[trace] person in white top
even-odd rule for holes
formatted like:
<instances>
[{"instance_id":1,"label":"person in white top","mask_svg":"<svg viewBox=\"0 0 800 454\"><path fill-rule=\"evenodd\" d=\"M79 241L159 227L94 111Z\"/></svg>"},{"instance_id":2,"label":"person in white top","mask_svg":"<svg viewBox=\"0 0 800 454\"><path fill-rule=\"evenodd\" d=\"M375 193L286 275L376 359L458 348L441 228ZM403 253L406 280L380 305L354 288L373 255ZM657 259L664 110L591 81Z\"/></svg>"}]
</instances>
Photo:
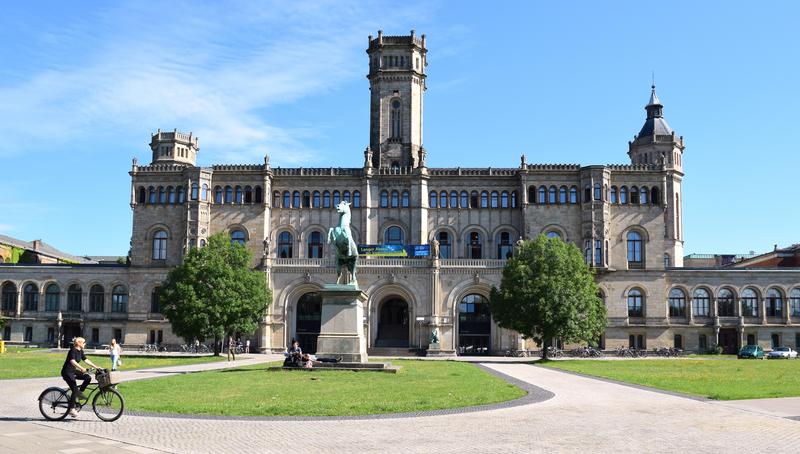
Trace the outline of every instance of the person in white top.
<instances>
[{"instance_id":1,"label":"person in white top","mask_svg":"<svg viewBox=\"0 0 800 454\"><path fill-rule=\"evenodd\" d=\"M112 365L112 371L116 371L119 364L121 363L120 358L122 352L122 348L116 341L116 339L112 339L109 348L111 357Z\"/></svg>"}]
</instances>

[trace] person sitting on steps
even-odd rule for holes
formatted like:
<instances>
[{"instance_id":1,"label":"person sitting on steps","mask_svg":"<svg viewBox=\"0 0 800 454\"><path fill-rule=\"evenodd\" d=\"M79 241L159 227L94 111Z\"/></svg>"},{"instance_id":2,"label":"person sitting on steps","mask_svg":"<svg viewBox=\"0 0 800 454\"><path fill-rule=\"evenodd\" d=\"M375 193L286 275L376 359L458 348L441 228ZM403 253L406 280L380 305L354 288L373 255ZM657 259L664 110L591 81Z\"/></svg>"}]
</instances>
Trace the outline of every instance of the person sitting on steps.
<instances>
[{"instance_id":1,"label":"person sitting on steps","mask_svg":"<svg viewBox=\"0 0 800 454\"><path fill-rule=\"evenodd\" d=\"M80 398L82 400L87 398L83 393L91 381L91 375L88 374L86 369L81 366L79 362L83 361L90 366L99 369L101 369L86 357L84 351L85 339L81 337L76 337L68 353L60 374L64 380L69 386L71 391L70 400L68 406L68 414L74 418L78 417L75 408L76 399ZM77 379L82 379L83 383L78 388Z\"/></svg>"}]
</instances>

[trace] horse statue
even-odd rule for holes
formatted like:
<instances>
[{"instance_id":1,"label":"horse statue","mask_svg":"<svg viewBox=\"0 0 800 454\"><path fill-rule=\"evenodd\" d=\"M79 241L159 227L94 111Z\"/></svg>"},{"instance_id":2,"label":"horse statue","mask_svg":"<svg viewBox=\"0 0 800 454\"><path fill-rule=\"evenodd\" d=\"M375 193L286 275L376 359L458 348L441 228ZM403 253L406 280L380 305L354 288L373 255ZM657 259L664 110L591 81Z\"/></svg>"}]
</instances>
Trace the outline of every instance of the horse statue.
<instances>
[{"instance_id":1,"label":"horse statue","mask_svg":"<svg viewBox=\"0 0 800 454\"><path fill-rule=\"evenodd\" d=\"M343 268L346 268L349 273L349 280L344 284L358 286L356 278L356 263L358 255L358 249L356 244L353 239L350 228L351 215L349 202L343 200L335 207L339 215L339 221L338 226L329 229L327 244L333 244L336 252L337 260L336 264L337 284L340 284L345 274Z\"/></svg>"}]
</instances>

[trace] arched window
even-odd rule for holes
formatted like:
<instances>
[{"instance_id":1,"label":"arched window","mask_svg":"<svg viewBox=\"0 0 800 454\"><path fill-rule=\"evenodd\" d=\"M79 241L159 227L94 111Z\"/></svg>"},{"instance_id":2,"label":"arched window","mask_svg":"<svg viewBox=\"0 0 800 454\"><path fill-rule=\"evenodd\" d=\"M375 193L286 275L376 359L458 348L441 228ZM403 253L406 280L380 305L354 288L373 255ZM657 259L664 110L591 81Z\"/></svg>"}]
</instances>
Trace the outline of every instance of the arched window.
<instances>
[{"instance_id":1,"label":"arched window","mask_svg":"<svg viewBox=\"0 0 800 454\"><path fill-rule=\"evenodd\" d=\"M230 234L231 240L231 244L238 244L244 246L247 240L246 233L242 230L237 229L231 231Z\"/></svg>"},{"instance_id":2,"label":"arched window","mask_svg":"<svg viewBox=\"0 0 800 454\"><path fill-rule=\"evenodd\" d=\"M140 203L146 203L146 189L143 187L139 187L138 190L138 195L137 202Z\"/></svg>"},{"instance_id":3,"label":"arched window","mask_svg":"<svg viewBox=\"0 0 800 454\"><path fill-rule=\"evenodd\" d=\"M173 186L168 186L167 189L167 199L169 204L174 204L175 202L175 192Z\"/></svg>"},{"instance_id":4,"label":"arched window","mask_svg":"<svg viewBox=\"0 0 800 454\"><path fill-rule=\"evenodd\" d=\"M489 204L489 195L487 191L482 191L481 194L481 208L488 208Z\"/></svg>"},{"instance_id":5,"label":"arched window","mask_svg":"<svg viewBox=\"0 0 800 454\"><path fill-rule=\"evenodd\" d=\"M733 292L727 288L723 288L718 292L717 299L717 315L721 317L730 317L735 316L735 298Z\"/></svg>"},{"instance_id":6,"label":"arched window","mask_svg":"<svg viewBox=\"0 0 800 454\"><path fill-rule=\"evenodd\" d=\"M166 231L162 230L159 230L154 233L152 243L152 258L155 260L165 260L167 255L167 240L168 236Z\"/></svg>"},{"instance_id":7,"label":"arched window","mask_svg":"<svg viewBox=\"0 0 800 454\"><path fill-rule=\"evenodd\" d=\"M627 298L628 313L628 317L643 317L643 293L638 289L634 288L629 291Z\"/></svg>"},{"instance_id":8,"label":"arched window","mask_svg":"<svg viewBox=\"0 0 800 454\"><path fill-rule=\"evenodd\" d=\"M513 247L511 239L511 234L506 231L499 233L496 238L497 250L497 259L507 259L513 257Z\"/></svg>"},{"instance_id":9,"label":"arched window","mask_svg":"<svg viewBox=\"0 0 800 454\"><path fill-rule=\"evenodd\" d=\"M164 187L159 185L158 190L158 202L161 204L166 204L167 200L166 192Z\"/></svg>"},{"instance_id":10,"label":"arched window","mask_svg":"<svg viewBox=\"0 0 800 454\"><path fill-rule=\"evenodd\" d=\"M441 191L439 195L439 206L442 208L447 208L447 192L445 191Z\"/></svg>"},{"instance_id":11,"label":"arched window","mask_svg":"<svg viewBox=\"0 0 800 454\"><path fill-rule=\"evenodd\" d=\"M253 203L253 192L252 187L248 185L244 187L244 196L243 203L248 204L249 204Z\"/></svg>"},{"instance_id":12,"label":"arched window","mask_svg":"<svg viewBox=\"0 0 800 454\"><path fill-rule=\"evenodd\" d=\"M156 204L157 202L157 196L155 188L151 185L148 189L149 197L148 203L152 204Z\"/></svg>"},{"instance_id":13,"label":"arched window","mask_svg":"<svg viewBox=\"0 0 800 454\"><path fill-rule=\"evenodd\" d=\"M639 194L640 194L638 189L635 185L630 188L630 203L636 205L640 203L639 200Z\"/></svg>"},{"instance_id":14,"label":"arched window","mask_svg":"<svg viewBox=\"0 0 800 454\"><path fill-rule=\"evenodd\" d=\"M757 293L751 288L746 288L741 295L741 299L742 315L748 317L758 317L758 300Z\"/></svg>"},{"instance_id":15,"label":"arched window","mask_svg":"<svg viewBox=\"0 0 800 454\"><path fill-rule=\"evenodd\" d=\"M470 208L478 208L479 206L479 196L477 191L471 191L470 196Z\"/></svg>"},{"instance_id":16,"label":"arched window","mask_svg":"<svg viewBox=\"0 0 800 454\"><path fill-rule=\"evenodd\" d=\"M262 203L262 190L261 186L255 186L254 193L254 203Z\"/></svg>"},{"instance_id":17,"label":"arched window","mask_svg":"<svg viewBox=\"0 0 800 454\"><path fill-rule=\"evenodd\" d=\"M206 240L204 239L200 239L199 242L199 247L202 248L206 246Z\"/></svg>"},{"instance_id":18,"label":"arched window","mask_svg":"<svg viewBox=\"0 0 800 454\"><path fill-rule=\"evenodd\" d=\"M472 259L482 259L482 242L481 233L473 231L469 233L468 237L467 248L467 256Z\"/></svg>"},{"instance_id":19,"label":"arched window","mask_svg":"<svg viewBox=\"0 0 800 454\"><path fill-rule=\"evenodd\" d=\"M561 235L558 231L552 230L548 231L545 234L547 238L555 238L562 239Z\"/></svg>"},{"instance_id":20,"label":"arched window","mask_svg":"<svg viewBox=\"0 0 800 454\"><path fill-rule=\"evenodd\" d=\"M590 185L586 185L584 189L583 203L584 202L590 202L592 194L591 193L591 187Z\"/></svg>"},{"instance_id":21,"label":"arched window","mask_svg":"<svg viewBox=\"0 0 800 454\"><path fill-rule=\"evenodd\" d=\"M295 208L301 208L301 195L299 191L293 191L292 196L292 207Z\"/></svg>"},{"instance_id":22,"label":"arched window","mask_svg":"<svg viewBox=\"0 0 800 454\"><path fill-rule=\"evenodd\" d=\"M438 196L436 191L430 191L429 198L429 207L432 208L437 208L438 206Z\"/></svg>"},{"instance_id":23,"label":"arched window","mask_svg":"<svg viewBox=\"0 0 800 454\"><path fill-rule=\"evenodd\" d=\"M201 188L201 200L206 201L208 201L208 197L209 187L207 184L203 184Z\"/></svg>"},{"instance_id":24,"label":"arched window","mask_svg":"<svg viewBox=\"0 0 800 454\"><path fill-rule=\"evenodd\" d=\"M467 192L463 190L460 194L460 207L463 208L469 208L469 196Z\"/></svg>"},{"instance_id":25,"label":"arched window","mask_svg":"<svg viewBox=\"0 0 800 454\"><path fill-rule=\"evenodd\" d=\"M54 284L51 284L47 286L45 294L45 311L51 312L55 312L59 310L60 302L60 289L58 285Z\"/></svg>"},{"instance_id":26,"label":"arched window","mask_svg":"<svg viewBox=\"0 0 800 454\"><path fill-rule=\"evenodd\" d=\"M458 206L458 193L455 191L451 191L449 197L449 204L450 208L457 208Z\"/></svg>"},{"instance_id":27,"label":"arched window","mask_svg":"<svg viewBox=\"0 0 800 454\"><path fill-rule=\"evenodd\" d=\"M568 199L567 198L567 190L566 186L561 186L559 189L559 203L562 204L567 204Z\"/></svg>"},{"instance_id":28,"label":"arched window","mask_svg":"<svg viewBox=\"0 0 800 454\"><path fill-rule=\"evenodd\" d=\"M577 192L577 187L575 186L571 186L570 189L570 204L576 204L578 203Z\"/></svg>"},{"instance_id":29,"label":"arched window","mask_svg":"<svg viewBox=\"0 0 800 454\"><path fill-rule=\"evenodd\" d=\"M509 193L506 191L502 191L500 197L500 207L503 208L509 208Z\"/></svg>"},{"instance_id":30,"label":"arched window","mask_svg":"<svg viewBox=\"0 0 800 454\"><path fill-rule=\"evenodd\" d=\"M770 288L767 292L765 306L766 312L767 317L781 317L782 313L783 303L782 294L779 290L774 288Z\"/></svg>"},{"instance_id":31,"label":"arched window","mask_svg":"<svg viewBox=\"0 0 800 454\"><path fill-rule=\"evenodd\" d=\"M223 190L221 186L215 186L214 191L214 203L220 204L223 203Z\"/></svg>"},{"instance_id":32,"label":"arched window","mask_svg":"<svg viewBox=\"0 0 800 454\"><path fill-rule=\"evenodd\" d=\"M278 234L278 242L277 257L282 258L293 258L293 237L291 233L287 231L284 231Z\"/></svg>"},{"instance_id":33,"label":"arched window","mask_svg":"<svg viewBox=\"0 0 800 454\"><path fill-rule=\"evenodd\" d=\"M407 189L402 192L401 202L401 206L407 209L410 205L410 193Z\"/></svg>"},{"instance_id":34,"label":"arched window","mask_svg":"<svg viewBox=\"0 0 800 454\"><path fill-rule=\"evenodd\" d=\"M789 303L790 315L794 317L795 316L800 316L800 288L795 288L790 291L789 296Z\"/></svg>"},{"instance_id":35,"label":"arched window","mask_svg":"<svg viewBox=\"0 0 800 454\"><path fill-rule=\"evenodd\" d=\"M518 207L519 199L518 192L516 191L512 191L511 194L511 208L516 208Z\"/></svg>"},{"instance_id":36,"label":"arched window","mask_svg":"<svg viewBox=\"0 0 800 454\"><path fill-rule=\"evenodd\" d=\"M332 194L332 202L334 207L338 205L340 203L341 199L340 193L338 190L334 190Z\"/></svg>"},{"instance_id":37,"label":"arched window","mask_svg":"<svg viewBox=\"0 0 800 454\"><path fill-rule=\"evenodd\" d=\"M191 191L190 196L191 200L197 200L198 198L198 188L199 190L198 184L195 182L191 184Z\"/></svg>"},{"instance_id":38,"label":"arched window","mask_svg":"<svg viewBox=\"0 0 800 454\"><path fill-rule=\"evenodd\" d=\"M325 208L330 208L331 204L331 199L330 192L326 190L327 191L323 191L322 200L322 207Z\"/></svg>"},{"instance_id":39,"label":"arched window","mask_svg":"<svg viewBox=\"0 0 800 454\"><path fill-rule=\"evenodd\" d=\"M536 190L536 186L532 185L528 187L527 192L527 203L531 204L535 204L536 202L536 196L537 192Z\"/></svg>"},{"instance_id":40,"label":"arched window","mask_svg":"<svg viewBox=\"0 0 800 454\"><path fill-rule=\"evenodd\" d=\"M671 266L671 259L669 254L665 253L663 258L664 260L664 267L666 268L670 268Z\"/></svg>"},{"instance_id":41,"label":"arched window","mask_svg":"<svg viewBox=\"0 0 800 454\"><path fill-rule=\"evenodd\" d=\"M547 188L544 186L540 186L538 189L538 196L537 203L540 204L546 204L547 202Z\"/></svg>"},{"instance_id":42,"label":"arched window","mask_svg":"<svg viewBox=\"0 0 800 454\"><path fill-rule=\"evenodd\" d=\"M321 203L321 195L319 191L314 191L312 195L312 207L315 208L319 208Z\"/></svg>"},{"instance_id":43,"label":"arched window","mask_svg":"<svg viewBox=\"0 0 800 454\"><path fill-rule=\"evenodd\" d=\"M161 288L157 286L153 288L151 294L150 309L150 313L155 314L160 314L161 312L160 294Z\"/></svg>"},{"instance_id":44,"label":"arched window","mask_svg":"<svg viewBox=\"0 0 800 454\"><path fill-rule=\"evenodd\" d=\"M452 258L452 249L451 238L449 233L445 231L440 231L436 236L436 238L439 243L439 258L443 259L447 259Z\"/></svg>"},{"instance_id":45,"label":"arched window","mask_svg":"<svg viewBox=\"0 0 800 454\"><path fill-rule=\"evenodd\" d=\"M669 317L686 317L686 298L685 294L682 290L677 288L673 288L669 293Z\"/></svg>"},{"instance_id":46,"label":"arched window","mask_svg":"<svg viewBox=\"0 0 800 454\"><path fill-rule=\"evenodd\" d=\"M393 99L391 102L391 113L390 117L391 121L391 128L392 138L401 138L401 115L400 111L401 107L401 103L399 99Z\"/></svg>"},{"instance_id":47,"label":"arched window","mask_svg":"<svg viewBox=\"0 0 800 454\"><path fill-rule=\"evenodd\" d=\"M611 186L610 193L610 203L614 204L618 203L617 191L617 187L615 186Z\"/></svg>"},{"instance_id":48,"label":"arched window","mask_svg":"<svg viewBox=\"0 0 800 454\"><path fill-rule=\"evenodd\" d=\"M644 205L648 203L648 195L649 193L648 188L644 186L640 188L640 202L643 206Z\"/></svg>"},{"instance_id":49,"label":"arched window","mask_svg":"<svg viewBox=\"0 0 800 454\"><path fill-rule=\"evenodd\" d=\"M490 197L491 197L490 202L491 209L492 208L498 208L499 206L499 195L497 191L492 191Z\"/></svg>"},{"instance_id":50,"label":"arched window","mask_svg":"<svg viewBox=\"0 0 800 454\"><path fill-rule=\"evenodd\" d=\"M91 286L89 297L89 310L92 312L104 312L104 288L100 285L96 285Z\"/></svg>"},{"instance_id":51,"label":"arched window","mask_svg":"<svg viewBox=\"0 0 800 454\"><path fill-rule=\"evenodd\" d=\"M319 231L314 231L309 235L308 239L307 258L323 258L323 248L322 235Z\"/></svg>"},{"instance_id":52,"label":"arched window","mask_svg":"<svg viewBox=\"0 0 800 454\"><path fill-rule=\"evenodd\" d=\"M282 207L285 208L291 208L291 195L289 191L284 191L283 194L283 200Z\"/></svg>"},{"instance_id":53,"label":"arched window","mask_svg":"<svg viewBox=\"0 0 800 454\"><path fill-rule=\"evenodd\" d=\"M659 204L660 202L659 190L657 187L653 187L652 189L651 187L651 197L650 199L652 204L655 205Z\"/></svg>"},{"instance_id":54,"label":"arched window","mask_svg":"<svg viewBox=\"0 0 800 454\"><path fill-rule=\"evenodd\" d=\"M38 303L39 297L38 288L35 284L29 283L24 288L23 300L24 304L24 311L38 311Z\"/></svg>"},{"instance_id":55,"label":"arched window","mask_svg":"<svg viewBox=\"0 0 800 454\"><path fill-rule=\"evenodd\" d=\"M394 208L398 208L400 203L399 198L399 192L395 190L394 189L391 193L391 207Z\"/></svg>"},{"instance_id":56,"label":"arched window","mask_svg":"<svg viewBox=\"0 0 800 454\"><path fill-rule=\"evenodd\" d=\"M128 296L128 292L126 286L118 285L113 287L112 294L112 303L111 312L118 313L123 313L127 312Z\"/></svg>"},{"instance_id":57,"label":"arched window","mask_svg":"<svg viewBox=\"0 0 800 454\"><path fill-rule=\"evenodd\" d=\"M225 203L232 203L233 201L233 189L232 187L228 185L229 186L225 186L225 194L224 199Z\"/></svg>"},{"instance_id":58,"label":"arched window","mask_svg":"<svg viewBox=\"0 0 800 454\"><path fill-rule=\"evenodd\" d=\"M622 186L620 189L619 196L619 203L622 204L627 204L628 202L628 190L626 186Z\"/></svg>"},{"instance_id":59,"label":"arched window","mask_svg":"<svg viewBox=\"0 0 800 454\"><path fill-rule=\"evenodd\" d=\"M693 293L692 299L693 315L699 317L708 317L710 314L710 295L708 291L702 288L697 288Z\"/></svg>"},{"instance_id":60,"label":"arched window","mask_svg":"<svg viewBox=\"0 0 800 454\"><path fill-rule=\"evenodd\" d=\"M68 287L67 300L67 311L78 312L82 311L82 289L80 285L76 284L73 284Z\"/></svg>"},{"instance_id":61,"label":"arched window","mask_svg":"<svg viewBox=\"0 0 800 454\"><path fill-rule=\"evenodd\" d=\"M388 191L384 190L380 192L380 207L383 208L387 208L389 205L388 197L389 197ZM432 199L435 203L435 193L432 193L433 195Z\"/></svg>"},{"instance_id":62,"label":"arched window","mask_svg":"<svg viewBox=\"0 0 800 454\"><path fill-rule=\"evenodd\" d=\"M311 193L308 191L303 191L302 194L302 207L305 208L309 208L311 205Z\"/></svg>"},{"instance_id":63,"label":"arched window","mask_svg":"<svg viewBox=\"0 0 800 454\"><path fill-rule=\"evenodd\" d=\"M629 231L626 237L627 239L627 259L629 268L642 268L644 264L643 259L643 246L642 237L640 233L636 231Z\"/></svg>"},{"instance_id":64,"label":"arched window","mask_svg":"<svg viewBox=\"0 0 800 454\"><path fill-rule=\"evenodd\" d=\"M177 200L179 204L181 204L185 203L185 190L184 186L178 186L177 191Z\"/></svg>"},{"instance_id":65,"label":"arched window","mask_svg":"<svg viewBox=\"0 0 800 454\"><path fill-rule=\"evenodd\" d=\"M384 244L396 245L400 245L404 244L403 237L403 232L401 228L397 226L392 226L386 229L384 237Z\"/></svg>"},{"instance_id":66,"label":"arched window","mask_svg":"<svg viewBox=\"0 0 800 454\"><path fill-rule=\"evenodd\" d=\"M554 186L550 186L548 190L548 204L552 205L557 203L557 188Z\"/></svg>"},{"instance_id":67,"label":"arched window","mask_svg":"<svg viewBox=\"0 0 800 454\"><path fill-rule=\"evenodd\" d=\"M598 201L602 200L602 187L600 183L595 183L594 186L594 201Z\"/></svg>"},{"instance_id":68,"label":"arched window","mask_svg":"<svg viewBox=\"0 0 800 454\"><path fill-rule=\"evenodd\" d=\"M344 201L351 202L351 195L349 190L345 190L342 194L342 198Z\"/></svg>"}]
</instances>

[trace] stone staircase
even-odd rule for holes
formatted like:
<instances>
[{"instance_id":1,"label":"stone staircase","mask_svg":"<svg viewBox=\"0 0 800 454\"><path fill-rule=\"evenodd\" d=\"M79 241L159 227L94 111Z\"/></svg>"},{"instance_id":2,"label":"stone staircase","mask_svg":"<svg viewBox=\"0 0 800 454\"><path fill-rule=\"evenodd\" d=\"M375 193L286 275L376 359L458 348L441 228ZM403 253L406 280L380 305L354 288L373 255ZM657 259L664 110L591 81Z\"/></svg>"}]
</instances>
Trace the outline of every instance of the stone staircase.
<instances>
[{"instance_id":1,"label":"stone staircase","mask_svg":"<svg viewBox=\"0 0 800 454\"><path fill-rule=\"evenodd\" d=\"M369 356L379 356L402 357L412 357L423 356L418 354L416 349L411 349L406 347L402 348L398 347L371 347L373 348L368 348L367 352Z\"/></svg>"}]
</instances>

